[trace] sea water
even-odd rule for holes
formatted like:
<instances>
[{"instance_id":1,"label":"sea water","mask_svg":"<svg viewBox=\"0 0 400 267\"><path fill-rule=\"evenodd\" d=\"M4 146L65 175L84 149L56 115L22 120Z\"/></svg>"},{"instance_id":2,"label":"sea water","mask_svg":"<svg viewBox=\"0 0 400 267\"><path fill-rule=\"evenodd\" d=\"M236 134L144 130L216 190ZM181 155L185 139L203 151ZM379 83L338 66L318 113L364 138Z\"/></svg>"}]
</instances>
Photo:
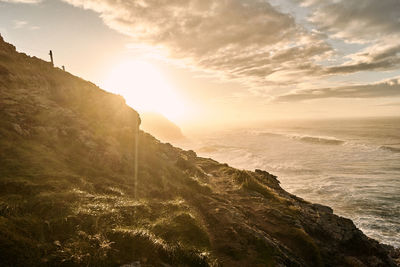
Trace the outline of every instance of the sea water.
<instances>
[{"instance_id":1,"label":"sea water","mask_svg":"<svg viewBox=\"0 0 400 267\"><path fill-rule=\"evenodd\" d=\"M257 169L263 169L278 176L284 189L311 202L324 204L332 207L336 214L352 219L356 225L367 235L383 243L400 247L400 118L376 118L374 119L357 119L314 121L300 121L267 123L251 128L221 131L196 137L191 145L200 156L209 157L237 168L252 170Z\"/></svg>"}]
</instances>

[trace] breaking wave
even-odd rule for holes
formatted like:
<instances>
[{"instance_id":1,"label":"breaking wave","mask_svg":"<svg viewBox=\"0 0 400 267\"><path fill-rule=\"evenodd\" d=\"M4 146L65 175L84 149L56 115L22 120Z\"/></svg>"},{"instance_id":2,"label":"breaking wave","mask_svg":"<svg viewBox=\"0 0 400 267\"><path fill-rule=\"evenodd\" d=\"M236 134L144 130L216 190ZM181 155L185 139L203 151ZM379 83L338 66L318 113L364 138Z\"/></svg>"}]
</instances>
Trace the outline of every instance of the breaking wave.
<instances>
[{"instance_id":1,"label":"breaking wave","mask_svg":"<svg viewBox=\"0 0 400 267\"><path fill-rule=\"evenodd\" d=\"M395 147L389 146L383 145L385 146L380 146L380 149L387 150L385 151L390 151L396 153L400 153L400 147Z\"/></svg>"},{"instance_id":2,"label":"breaking wave","mask_svg":"<svg viewBox=\"0 0 400 267\"><path fill-rule=\"evenodd\" d=\"M204 139L198 144L198 152L206 157L211 157L221 162L225 162L234 167L251 170L258 169L263 169L277 175L282 187L291 193L312 202L319 203L332 207L336 214L352 219L359 228L369 236L382 242L400 248L400 214L399 181L400 169L399 163L400 157L400 125L398 120L391 122L385 120L373 121L329 122L329 126L322 128L313 123L310 127L306 125L294 126L287 125L283 128L268 128L248 129L225 132L219 135L215 134Z\"/></svg>"},{"instance_id":3,"label":"breaking wave","mask_svg":"<svg viewBox=\"0 0 400 267\"><path fill-rule=\"evenodd\" d=\"M339 139L328 137L310 136L301 136L293 135L292 138L303 142L319 144L326 145L341 145L345 143L345 141Z\"/></svg>"},{"instance_id":4,"label":"breaking wave","mask_svg":"<svg viewBox=\"0 0 400 267\"><path fill-rule=\"evenodd\" d=\"M277 137L281 136L282 137L286 137L303 142L316 144L327 145L341 145L347 142L344 141L333 137L320 136L304 135L289 134L285 134L269 132L261 132L257 134L260 136L273 137Z\"/></svg>"}]
</instances>

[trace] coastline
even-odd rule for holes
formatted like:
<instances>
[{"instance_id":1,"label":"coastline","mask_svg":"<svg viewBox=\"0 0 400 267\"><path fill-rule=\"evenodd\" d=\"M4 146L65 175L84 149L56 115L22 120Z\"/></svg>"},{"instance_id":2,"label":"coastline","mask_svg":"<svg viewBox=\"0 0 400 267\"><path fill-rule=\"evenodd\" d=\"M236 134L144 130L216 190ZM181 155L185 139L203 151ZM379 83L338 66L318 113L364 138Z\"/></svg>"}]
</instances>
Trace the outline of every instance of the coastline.
<instances>
[{"instance_id":1,"label":"coastline","mask_svg":"<svg viewBox=\"0 0 400 267\"><path fill-rule=\"evenodd\" d=\"M16 52L14 47L0 40L1 101L0 180L1 195L0 212L0 261L9 266L69 265L73 266L88 265L118 266L135 262L150 266L166 265L171 266L325 266L397 266L399 258L398 252L367 237L348 219L335 215L329 207L310 203L281 189L276 176L262 170L248 171L236 169L211 159L198 157L194 151L186 151L161 142L141 130L137 138L134 134L140 121L136 111L126 105L122 97L103 91L93 84L53 67L47 62ZM139 169L137 182L132 180L132 164L136 161ZM139 144L139 158L132 153L136 140Z\"/></svg>"}]
</instances>

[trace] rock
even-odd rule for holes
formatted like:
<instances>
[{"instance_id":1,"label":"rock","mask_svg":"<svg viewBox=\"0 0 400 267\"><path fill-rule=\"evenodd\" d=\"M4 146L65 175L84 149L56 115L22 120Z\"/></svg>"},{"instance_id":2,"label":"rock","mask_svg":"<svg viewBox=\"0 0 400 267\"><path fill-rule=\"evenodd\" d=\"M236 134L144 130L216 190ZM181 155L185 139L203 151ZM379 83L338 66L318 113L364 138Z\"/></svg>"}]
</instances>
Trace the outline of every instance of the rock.
<instances>
[{"instance_id":1,"label":"rock","mask_svg":"<svg viewBox=\"0 0 400 267\"><path fill-rule=\"evenodd\" d=\"M312 206L316 211L324 213L328 213L332 214L333 213L333 209L327 206L326 206L319 204L312 204Z\"/></svg>"},{"instance_id":2,"label":"rock","mask_svg":"<svg viewBox=\"0 0 400 267\"><path fill-rule=\"evenodd\" d=\"M22 129L20 125L15 123L13 123L13 127L16 132L20 135L26 137L24 136L29 136L29 131Z\"/></svg>"},{"instance_id":3,"label":"rock","mask_svg":"<svg viewBox=\"0 0 400 267\"><path fill-rule=\"evenodd\" d=\"M137 261L133 262L129 264L125 264L120 266L121 267L140 267L142 266L140 262L141 261Z\"/></svg>"},{"instance_id":4,"label":"rock","mask_svg":"<svg viewBox=\"0 0 400 267\"><path fill-rule=\"evenodd\" d=\"M16 132L21 135L24 135L24 133L21 127L19 127L21 126L17 124L13 124L13 127Z\"/></svg>"},{"instance_id":5,"label":"rock","mask_svg":"<svg viewBox=\"0 0 400 267\"><path fill-rule=\"evenodd\" d=\"M355 266L396 266L392 259L398 262L399 251L367 238L350 220L335 215L331 208L317 204L311 204L284 191L275 176L263 170L248 171L235 169L213 160L198 157L194 151L187 151L162 143L143 131L139 132L139 159L135 161L132 149L136 140L134 134L140 121L136 112L125 104L122 98L103 91L94 85L55 68L50 68L48 63L14 52L11 47L0 40L0 64L6 64L12 60L11 79L6 83L0 80L0 99L10 99L16 102L7 104L6 109L17 115L13 118L8 115L3 116L0 131L6 134L4 142L0 142L0 250L0 262L6 266L66 265L71 266L123 266L128 267L151 266ZM20 136L30 135L28 129L37 134L20 145ZM137 179L133 180L135 164L138 168Z\"/></svg>"}]
</instances>

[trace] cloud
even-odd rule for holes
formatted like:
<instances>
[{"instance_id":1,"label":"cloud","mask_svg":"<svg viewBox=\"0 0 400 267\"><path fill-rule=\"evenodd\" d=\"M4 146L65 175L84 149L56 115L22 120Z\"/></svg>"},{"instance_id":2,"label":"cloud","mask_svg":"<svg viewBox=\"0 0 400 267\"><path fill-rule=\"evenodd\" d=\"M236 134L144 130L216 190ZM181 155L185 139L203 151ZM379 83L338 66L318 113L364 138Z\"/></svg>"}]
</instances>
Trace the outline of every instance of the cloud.
<instances>
[{"instance_id":1,"label":"cloud","mask_svg":"<svg viewBox=\"0 0 400 267\"><path fill-rule=\"evenodd\" d=\"M27 21L19 20L15 20L14 23L14 27L15 29L19 29L25 27L28 23Z\"/></svg>"},{"instance_id":2,"label":"cloud","mask_svg":"<svg viewBox=\"0 0 400 267\"><path fill-rule=\"evenodd\" d=\"M40 29L40 27L32 25L29 25L29 22L24 20L15 20L13 21L14 25L14 29L23 29L36 30Z\"/></svg>"},{"instance_id":3,"label":"cloud","mask_svg":"<svg viewBox=\"0 0 400 267\"><path fill-rule=\"evenodd\" d=\"M332 52L331 47L317 34L297 24L292 16L281 12L264 0L129 0L124 1L114 0L63 0L73 5L98 12L108 26L132 37L135 42L161 46L168 50L170 58L177 59L189 66L212 72L229 79L235 79L256 85L268 85L293 81L314 73L313 69L318 68L317 61L328 58Z\"/></svg>"},{"instance_id":4,"label":"cloud","mask_svg":"<svg viewBox=\"0 0 400 267\"><path fill-rule=\"evenodd\" d=\"M296 0L311 8L313 10L309 19L318 26L320 30L333 34L333 36L353 42L369 42L376 39L396 36L397 38L400 34L400 1L396 0L337 0L333 1L319 0Z\"/></svg>"},{"instance_id":5,"label":"cloud","mask_svg":"<svg viewBox=\"0 0 400 267\"><path fill-rule=\"evenodd\" d=\"M400 107L400 102L389 102L391 103L386 103L378 105L376 106L389 107Z\"/></svg>"},{"instance_id":6,"label":"cloud","mask_svg":"<svg viewBox=\"0 0 400 267\"><path fill-rule=\"evenodd\" d=\"M274 101L277 102L295 102L307 100L330 98L370 98L387 97L400 96L400 78L397 78L379 83L373 84L361 85L349 86L345 86L333 88L323 88L313 89L299 90L291 92L287 94L276 97Z\"/></svg>"},{"instance_id":7,"label":"cloud","mask_svg":"<svg viewBox=\"0 0 400 267\"><path fill-rule=\"evenodd\" d=\"M109 27L132 37L132 46L149 45L168 51L168 58L182 66L193 68L217 75L219 78L240 81L252 88L252 92L263 92L276 87L305 84L312 80L317 81L329 76L356 73L354 72L394 70L400 67L400 13L400 0L330 0L292 0L308 8L310 12L309 20L314 28L298 24L293 16L285 13L265 0L86 0L62 0L72 5L97 12ZM332 38L339 38L344 41L352 43L356 42L363 43L362 49L344 58L339 56L349 52L336 50L330 45Z\"/></svg>"},{"instance_id":8,"label":"cloud","mask_svg":"<svg viewBox=\"0 0 400 267\"><path fill-rule=\"evenodd\" d=\"M13 3L17 3L32 4L37 4L42 2L44 0L0 0L0 2Z\"/></svg>"},{"instance_id":9,"label":"cloud","mask_svg":"<svg viewBox=\"0 0 400 267\"><path fill-rule=\"evenodd\" d=\"M314 24L317 28L331 38L336 38L349 43L357 43L364 44L365 48L353 54L348 56L348 60L343 64L324 69L321 73L330 74L346 74L363 71L378 71L395 69L400 67L400 0L354 0L350 1L346 0L337 0L333 1L319 0L294 0L308 7L311 11L309 21Z\"/></svg>"},{"instance_id":10,"label":"cloud","mask_svg":"<svg viewBox=\"0 0 400 267\"><path fill-rule=\"evenodd\" d=\"M400 45L396 42L388 42L384 44L377 44L371 45L364 49L359 52L346 56L349 60L343 64L325 68L323 71L328 74L346 74L363 71L384 71L389 70L396 69L400 67Z\"/></svg>"}]
</instances>

